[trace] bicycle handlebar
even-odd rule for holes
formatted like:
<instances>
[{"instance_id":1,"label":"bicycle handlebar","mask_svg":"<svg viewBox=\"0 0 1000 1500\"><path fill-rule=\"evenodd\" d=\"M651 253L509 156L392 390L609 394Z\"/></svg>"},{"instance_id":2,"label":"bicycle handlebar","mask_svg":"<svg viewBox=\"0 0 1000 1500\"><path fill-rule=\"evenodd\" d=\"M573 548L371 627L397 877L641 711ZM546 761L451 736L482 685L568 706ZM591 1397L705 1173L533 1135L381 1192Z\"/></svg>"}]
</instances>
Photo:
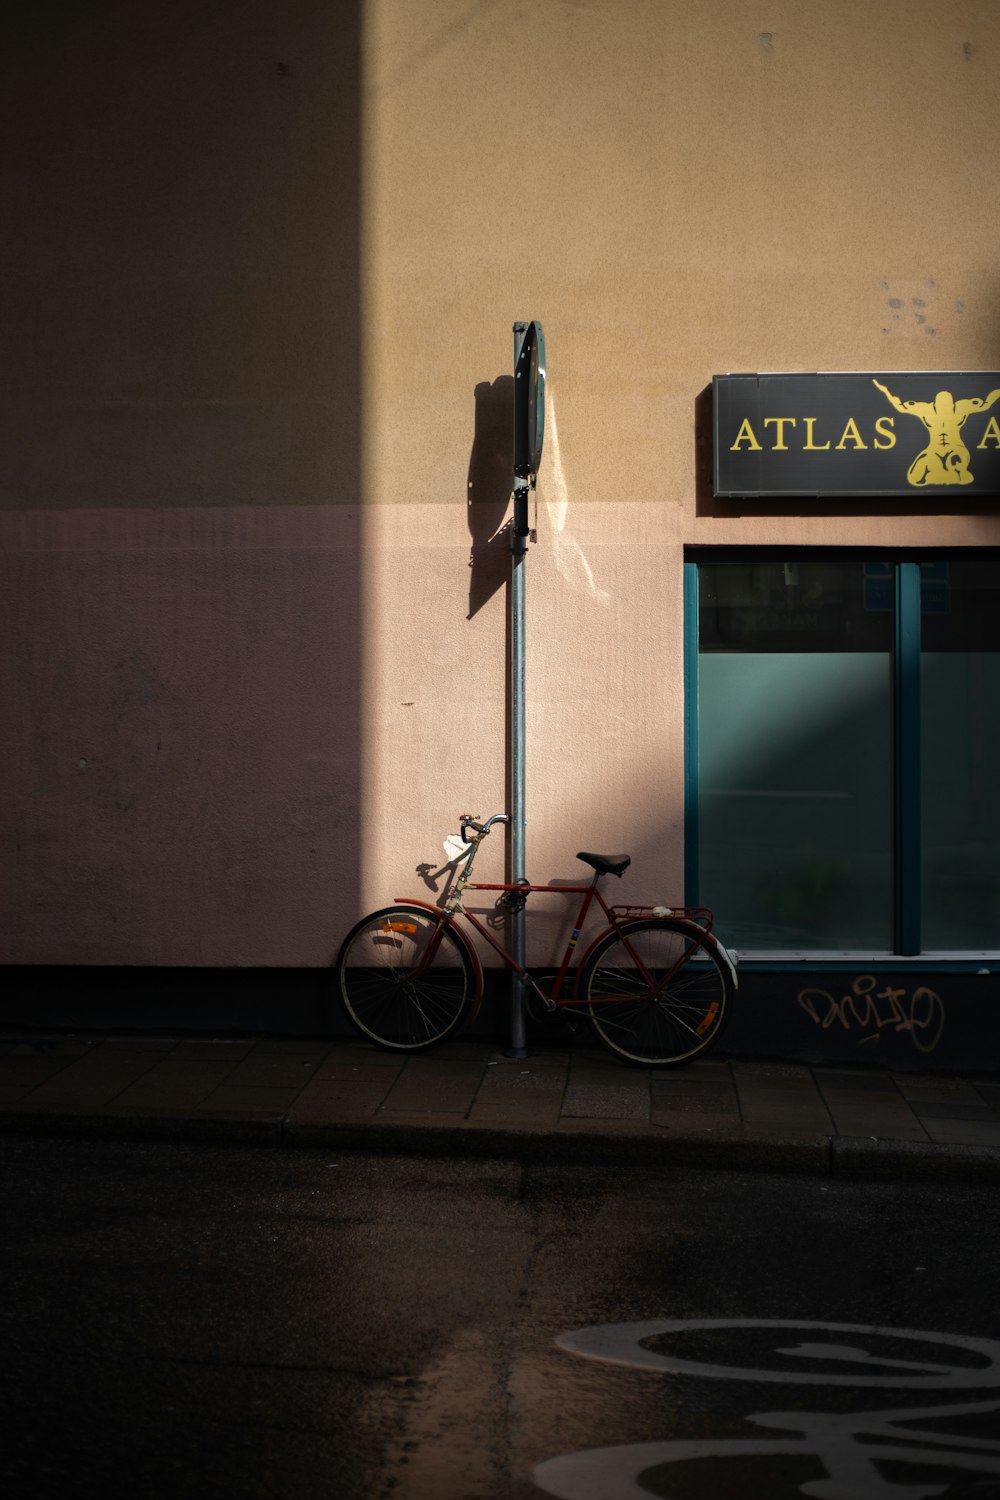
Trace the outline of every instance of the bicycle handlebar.
<instances>
[{"instance_id":1,"label":"bicycle handlebar","mask_svg":"<svg viewBox=\"0 0 1000 1500\"><path fill-rule=\"evenodd\" d=\"M478 822L469 814L460 814L461 836L463 842L468 843L467 829L472 828L481 837L488 833L494 823L509 823L509 815L501 813L492 816L483 823Z\"/></svg>"}]
</instances>

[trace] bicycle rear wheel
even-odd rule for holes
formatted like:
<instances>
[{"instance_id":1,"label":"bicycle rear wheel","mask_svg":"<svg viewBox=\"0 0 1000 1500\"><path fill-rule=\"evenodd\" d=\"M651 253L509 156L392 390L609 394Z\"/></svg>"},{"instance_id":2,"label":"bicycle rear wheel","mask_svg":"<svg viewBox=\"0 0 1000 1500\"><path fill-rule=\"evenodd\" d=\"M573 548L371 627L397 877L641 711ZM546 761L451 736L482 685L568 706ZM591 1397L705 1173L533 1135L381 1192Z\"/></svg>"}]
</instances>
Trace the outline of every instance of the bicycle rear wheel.
<instances>
[{"instance_id":1,"label":"bicycle rear wheel","mask_svg":"<svg viewBox=\"0 0 1000 1500\"><path fill-rule=\"evenodd\" d=\"M627 922L603 940L588 961L579 992L598 1042L625 1061L642 1067L667 1067L684 1065L716 1043L728 1018L733 990L731 977L712 946L695 925L650 917Z\"/></svg>"},{"instance_id":2,"label":"bicycle rear wheel","mask_svg":"<svg viewBox=\"0 0 1000 1500\"><path fill-rule=\"evenodd\" d=\"M384 908L362 919L346 936L335 964L337 991L351 1024L366 1038L382 1048L399 1052L418 1052L434 1046L455 1032L464 1020L475 991L475 968L466 943L439 915L416 906L402 904Z\"/></svg>"}]
</instances>

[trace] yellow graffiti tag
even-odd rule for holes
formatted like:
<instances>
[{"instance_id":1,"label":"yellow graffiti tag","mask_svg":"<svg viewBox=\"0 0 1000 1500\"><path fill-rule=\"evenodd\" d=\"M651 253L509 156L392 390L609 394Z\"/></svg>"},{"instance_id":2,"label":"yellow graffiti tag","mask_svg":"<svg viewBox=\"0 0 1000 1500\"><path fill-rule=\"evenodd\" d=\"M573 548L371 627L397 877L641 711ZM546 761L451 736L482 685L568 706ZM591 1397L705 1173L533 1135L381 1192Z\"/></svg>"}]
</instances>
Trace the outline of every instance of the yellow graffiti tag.
<instances>
[{"instance_id":1,"label":"yellow graffiti tag","mask_svg":"<svg viewBox=\"0 0 1000 1500\"><path fill-rule=\"evenodd\" d=\"M945 1017L943 1002L936 992L922 985L909 992L904 988L888 985L878 990L879 981L875 975L862 975L852 981L849 993L838 998L821 989L807 988L798 993L797 1002L813 1022L825 1031L838 1026L849 1032L861 1032L860 1044L877 1043L882 1032L888 1027L897 1033L909 1031L916 1049L927 1054L936 1048L943 1032Z\"/></svg>"}]
</instances>

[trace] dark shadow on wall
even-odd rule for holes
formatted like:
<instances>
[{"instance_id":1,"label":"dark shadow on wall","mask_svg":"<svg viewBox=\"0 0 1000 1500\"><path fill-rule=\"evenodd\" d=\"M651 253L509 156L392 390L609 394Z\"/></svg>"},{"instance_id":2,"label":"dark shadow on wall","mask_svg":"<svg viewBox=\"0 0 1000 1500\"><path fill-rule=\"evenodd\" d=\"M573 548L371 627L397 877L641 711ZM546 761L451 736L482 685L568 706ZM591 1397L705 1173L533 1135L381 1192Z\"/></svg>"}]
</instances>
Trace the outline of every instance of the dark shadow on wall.
<instances>
[{"instance_id":1,"label":"dark shadow on wall","mask_svg":"<svg viewBox=\"0 0 1000 1500\"><path fill-rule=\"evenodd\" d=\"M95 0L86 6L22 7L11 20L5 41L0 121L20 146L5 178L6 220L19 225L18 251L0 287L5 344L5 429L0 447L0 506L93 507L355 503L360 475L359 297L360 0L293 0L249 6L230 0L205 8L137 7L126 0Z\"/></svg>"},{"instance_id":2,"label":"dark shadow on wall","mask_svg":"<svg viewBox=\"0 0 1000 1500\"><path fill-rule=\"evenodd\" d=\"M492 382L480 382L475 389L475 421L473 442L469 463L467 490L467 513L471 540L468 618L472 618L509 580L511 563L509 523L505 523L513 482L512 466L514 381L512 376L500 376Z\"/></svg>"},{"instance_id":3,"label":"dark shadow on wall","mask_svg":"<svg viewBox=\"0 0 1000 1500\"><path fill-rule=\"evenodd\" d=\"M18 246L1 286L6 399L0 400L0 509L30 515L32 541L10 548L0 592L9 610L7 636L22 664L0 751L14 782L39 794L10 800L0 839L15 855L2 879L10 964L87 966L103 976L73 1024L99 1024L102 1003L118 1014L108 975L120 972L123 1010L141 1027L146 993L137 970L318 972L357 913L364 582L358 575L361 487L359 252L361 0L153 7L99 0L85 6L23 7L10 19L5 37L0 122L19 145L5 176L7 222L18 225ZM43 1022L44 975L21 989L25 1018ZM226 1000L226 1022L260 1024L259 996L243 1015ZM214 990L201 986L198 1010L210 1024Z\"/></svg>"}]
</instances>

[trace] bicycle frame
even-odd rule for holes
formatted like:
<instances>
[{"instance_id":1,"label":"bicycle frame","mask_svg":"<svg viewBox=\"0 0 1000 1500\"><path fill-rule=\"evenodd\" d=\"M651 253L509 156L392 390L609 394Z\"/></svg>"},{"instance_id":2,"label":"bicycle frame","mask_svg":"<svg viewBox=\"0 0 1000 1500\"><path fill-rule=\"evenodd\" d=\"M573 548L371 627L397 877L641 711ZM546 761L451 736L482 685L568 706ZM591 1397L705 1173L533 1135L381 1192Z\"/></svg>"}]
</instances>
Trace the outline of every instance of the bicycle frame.
<instances>
[{"instance_id":1,"label":"bicycle frame","mask_svg":"<svg viewBox=\"0 0 1000 1500\"><path fill-rule=\"evenodd\" d=\"M659 915L653 907L609 907L598 887L599 871L589 883L573 885L544 885L471 882L467 869L444 908L418 899L396 897L398 901L427 910L441 918L440 928L421 959L419 972L431 966L446 928L457 929L459 916L465 918L500 958L537 996L547 1010L581 1004L575 989L593 951L611 932L617 932L646 984L653 982L640 956L622 930L622 921ZM475 915L462 906L462 896L465 890L508 892L525 899L532 893L552 893L566 896L579 895L583 898L556 977L547 993ZM671 909L670 918L688 929L700 942L710 943L723 957L736 985L735 967L729 955L711 932L711 914L704 908ZM564 996L562 992L584 923L595 899L608 921L590 942L579 965L572 993ZM466 943L476 971L476 1000L471 1014L478 1012L484 984L482 965L474 945ZM687 955L681 954L671 972L661 979L661 987L670 982ZM617 997L612 994L591 998L590 1004L613 1003Z\"/></svg>"}]
</instances>

